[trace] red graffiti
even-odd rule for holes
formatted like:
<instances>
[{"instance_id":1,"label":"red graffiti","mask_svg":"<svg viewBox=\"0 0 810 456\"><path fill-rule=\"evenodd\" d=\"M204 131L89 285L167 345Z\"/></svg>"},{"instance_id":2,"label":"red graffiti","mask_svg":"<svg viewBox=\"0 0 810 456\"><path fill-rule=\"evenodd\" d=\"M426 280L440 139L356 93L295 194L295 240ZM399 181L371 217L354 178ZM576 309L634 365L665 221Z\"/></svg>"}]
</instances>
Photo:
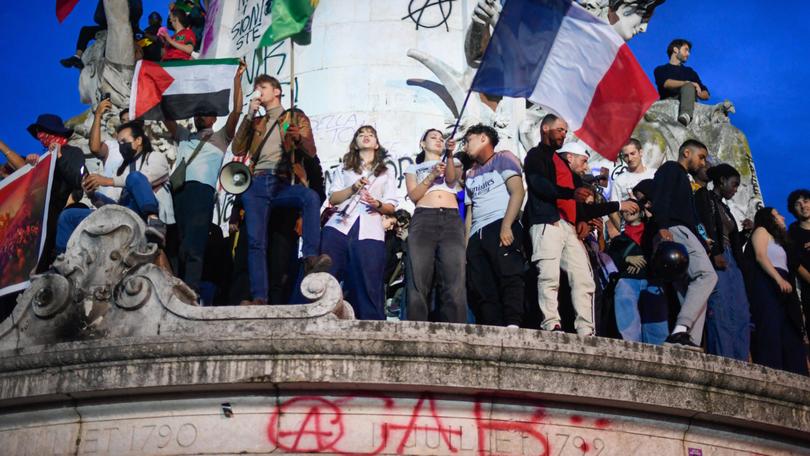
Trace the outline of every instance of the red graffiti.
<instances>
[{"instance_id":1,"label":"red graffiti","mask_svg":"<svg viewBox=\"0 0 810 456\"><path fill-rule=\"evenodd\" d=\"M332 402L319 397L297 397L280 404L273 413L268 428L268 439L276 446L286 451L299 452L318 452L330 450L342 437L344 433L344 427L342 417L342 411ZM298 408L306 408L306 414L300 425L285 427L280 419L283 414L292 412Z\"/></svg>"},{"instance_id":2,"label":"red graffiti","mask_svg":"<svg viewBox=\"0 0 810 456\"><path fill-rule=\"evenodd\" d=\"M478 397L475 402L474 409L474 413L478 435L478 451L479 455L493 454L488 450L489 446L487 439L487 431L510 431L522 433L532 437L540 444L543 450L539 456L547 456L551 454L550 447L546 436L541 433L538 426L545 417L545 411L538 407L531 416L524 421L515 421L497 420L489 418L485 418L482 408L482 397Z\"/></svg>"},{"instance_id":3,"label":"red graffiti","mask_svg":"<svg viewBox=\"0 0 810 456\"><path fill-rule=\"evenodd\" d=\"M600 418L595 421L595 426L600 429L604 429L608 427L611 423L612 422L608 419L604 418Z\"/></svg>"},{"instance_id":4,"label":"red graffiti","mask_svg":"<svg viewBox=\"0 0 810 456\"><path fill-rule=\"evenodd\" d=\"M463 448L462 428L450 426L443 421L437 399L430 393L422 394L413 406L408 405L407 414L397 407L397 402L390 397L369 393L327 399L321 396L302 396L288 399L272 409L266 435L270 443L285 452L373 456L379 454L402 454L413 451L417 432L435 437L435 450L443 444L443 454L450 454L474 448ZM538 456L547 456L552 453L547 434L541 431L547 412L542 404L530 399L501 395L476 394L473 406L474 430L477 440L477 454L482 455L496 455L508 450L498 449L498 432L519 434L525 452L529 446L540 448ZM355 438L348 438L344 410L351 410L350 417L368 407L380 411L373 414L379 420L371 425L371 449L364 452L357 451ZM574 440L573 445L585 454L594 447L583 440ZM604 429L611 423L608 419L600 418L594 421L597 428ZM577 426L586 420L580 415L572 415L568 420Z\"/></svg>"},{"instance_id":5,"label":"red graffiti","mask_svg":"<svg viewBox=\"0 0 810 456\"><path fill-rule=\"evenodd\" d=\"M454 446L450 439L453 434L461 437L461 430L453 430L444 426L437 412L435 401L431 395L422 395L414 408L410 420L407 426L390 425L390 429L397 430L404 429L405 432L397 448L397 453L403 453L406 443L412 432L421 429L427 432L437 432L443 440L448 449L454 453L458 451ZM417 421L420 416L421 410L426 399L428 402L430 415L436 426L427 426L417 427Z\"/></svg>"}]
</instances>

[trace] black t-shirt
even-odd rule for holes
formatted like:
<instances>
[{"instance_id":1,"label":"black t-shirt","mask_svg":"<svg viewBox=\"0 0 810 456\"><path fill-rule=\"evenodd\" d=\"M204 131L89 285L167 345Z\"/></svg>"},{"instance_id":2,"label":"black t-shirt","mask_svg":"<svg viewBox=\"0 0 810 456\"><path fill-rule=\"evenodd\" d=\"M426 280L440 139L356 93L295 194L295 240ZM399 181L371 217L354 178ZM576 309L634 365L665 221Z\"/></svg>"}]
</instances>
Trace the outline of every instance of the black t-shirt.
<instances>
[{"instance_id":1,"label":"black t-shirt","mask_svg":"<svg viewBox=\"0 0 810 456\"><path fill-rule=\"evenodd\" d=\"M679 89L668 89L664 87L665 81L669 79L680 81L688 81L698 83L704 91L708 91L707 87L703 84L698 75L693 69L684 65L675 65L669 63L655 68L654 73L657 88L661 99L678 97L679 93Z\"/></svg>"},{"instance_id":2,"label":"black t-shirt","mask_svg":"<svg viewBox=\"0 0 810 456\"><path fill-rule=\"evenodd\" d=\"M798 222L794 222L789 228L788 233L793 245L796 263L803 266L810 272L810 230L807 230L800 227Z\"/></svg>"}]
</instances>

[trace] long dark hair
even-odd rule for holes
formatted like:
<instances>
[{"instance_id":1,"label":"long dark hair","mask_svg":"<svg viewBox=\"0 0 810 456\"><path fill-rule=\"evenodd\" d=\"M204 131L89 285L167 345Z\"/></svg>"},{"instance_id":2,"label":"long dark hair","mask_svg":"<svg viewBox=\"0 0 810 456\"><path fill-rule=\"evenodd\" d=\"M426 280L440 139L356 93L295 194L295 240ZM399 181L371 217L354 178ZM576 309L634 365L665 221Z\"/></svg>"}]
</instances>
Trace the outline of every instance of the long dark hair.
<instances>
[{"instance_id":1,"label":"long dark hair","mask_svg":"<svg viewBox=\"0 0 810 456\"><path fill-rule=\"evenodd\" d=\"M754 229L761 227L765 229L774 239L777 244L783 247L787 248L790 244L786 229L778 224L773 214L774 208L772 207L763 207L756 212L754 219Z\"/></svg>"},{"instance_id":2,"label":"long dark hair","mask_svg":"<svg viewBox=\"0 0 810 456\"><path fill-rule=\"evenodd\" d=\"M142 165L149 153L153 151L150 139L146 134L144 128L144 124L140 121L134 120L120 125L116 130L117 134L126 129L130 129L133 141L138 138L141 138L142 142L142 149L140 154L131 160L122 162L122 163L117 170L117 175L120 176L129 164L136 160L140 156Z\"/></svg>"},{"instance_id":3,"label":"long dark hair","mask_svg":"<svg viewBox=\"0 0 810 456\"><path fill-rule=\"evenodd\" d=\"M420 151L415 158L416 164L420 164L424 162L426 158L426 153L424 149L421 145L426 140L428 135L432 132L437 132L442 135L444 134L440 130L433 128L428 128L424 133L421 138L419 143L420 145Z\"/></svg>"},{"instance_id":4,"label":"long dark hair","mask_svg":"<svg viewBox=\"0 0 810 456\"><path fill-rule=\"evenodd\" d=\"M374 135L379 148L375 151L374 159L371 166L374 170L374 176L379 176L387 171L387 166L385 162L388 157L388 152L379 142L379 138L376 129L369 125L363 125L357 129L352 138L348 151L343 158L343 163L344 169L351 170L358 174L362 174L362 161L359 152L360 150L356 143L357 138L360 133L364 131L370 131Z\"/></svg>"}]
</instances>

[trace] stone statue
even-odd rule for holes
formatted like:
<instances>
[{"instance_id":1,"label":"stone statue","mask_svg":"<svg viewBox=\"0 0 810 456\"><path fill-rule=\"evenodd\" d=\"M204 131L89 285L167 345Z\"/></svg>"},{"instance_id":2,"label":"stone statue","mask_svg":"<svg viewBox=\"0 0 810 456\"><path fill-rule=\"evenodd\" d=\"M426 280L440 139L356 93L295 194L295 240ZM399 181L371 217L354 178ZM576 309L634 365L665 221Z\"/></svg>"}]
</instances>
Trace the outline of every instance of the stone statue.
<instances>
[{"instance_id":1,"label":"stone statue","mask_svg":"<svg viewBox=\"0 0 810 456\"><path fill-rule=\"evenodd\" d=\"M199 308L195 292L179 279L153 263L158 253L158 247L145 239L145 224L136 213L123 206L105 205L82 221L71 236L65 253L59 256L49 272L34 277L29 288L21 295L11 317L0 323L0 350L61 342L112 337L154 336L161 334L161 328L174 334L186 331L192 332L206 321L233 321L235 325L241 320L263 321L269 325L285 320L354 319L353 309L343 298L340 286L332 276L322 273L308 275L302 285L302 292L312 303L303 305Z\"/></svg>"},{"instance_id":2,"label":"stone statue","mask_svg":"<svg viewBox=\"0 0 810 456\"><path fill-rule=\"evenodd\" d=\"M84 150L88 171L99 173L103 168L103 164L92 156L88 146L90 130L93 122L93 110L104 95L109 94L114 107L104 114L102 128L102 141L115 137L115 131L119 124L119 114L122 109L128 108L135 63L135 46L132 29L129 19L129 5L127 0L103 0L108 26L107 30L98 32L93 43L82 55L83 68L80 74L79 83L80 100L92 108L68 120L66 124L75 130L69 143ZM148 121L145 124L146 132L152 141L153 150L165 153L170 161L174 160L176 149L163 122Z\"/></svg>"}]
</instances>

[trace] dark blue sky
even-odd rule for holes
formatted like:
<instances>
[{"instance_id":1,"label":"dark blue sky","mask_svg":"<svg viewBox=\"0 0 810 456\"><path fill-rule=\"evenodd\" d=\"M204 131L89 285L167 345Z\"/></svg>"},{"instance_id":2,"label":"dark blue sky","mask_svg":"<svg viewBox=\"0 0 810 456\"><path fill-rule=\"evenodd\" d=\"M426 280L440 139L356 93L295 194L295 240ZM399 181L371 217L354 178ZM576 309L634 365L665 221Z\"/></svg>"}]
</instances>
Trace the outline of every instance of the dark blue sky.
<instances>
[{"instance_id":1,"label":"dark blue sky","mask_svg":"<svg viewBox=\"0 0 810 456\"><path fill-rule=\"evenodd\" d=\"M631 40L631 47L652 80L653 68L666 61L666 46L673 37L687 38L695 44L689 65L697 70L712 92L711 104L730 99L738 108L731 121L747 135L752 149L766 204L775 206L784 213L787 194L794 188L810 186L810 155L805 149L805 137L810 129L810 99L807 86L810 79L810 64L807 60L809 40L807 30L810 17L810 5L804 2L768 2L761 0L714 0L708 1L669 0L656 11L647 33ZM54 12L55 0L9 2L0 12L0 59L3 63L0 73L0 99L4 105L0 125L0 138L20 153L41 152L41 147L24 129L39 113L54 112L67 119L87 108L80 104L77 86L78 72L62 68L57 61L72 54L79 28L91 22L96 0L82 0L63 24L57 24ZM156 10L165 16L168 0L144 0L144 12Z\"/></svg>"}]
</instances>

